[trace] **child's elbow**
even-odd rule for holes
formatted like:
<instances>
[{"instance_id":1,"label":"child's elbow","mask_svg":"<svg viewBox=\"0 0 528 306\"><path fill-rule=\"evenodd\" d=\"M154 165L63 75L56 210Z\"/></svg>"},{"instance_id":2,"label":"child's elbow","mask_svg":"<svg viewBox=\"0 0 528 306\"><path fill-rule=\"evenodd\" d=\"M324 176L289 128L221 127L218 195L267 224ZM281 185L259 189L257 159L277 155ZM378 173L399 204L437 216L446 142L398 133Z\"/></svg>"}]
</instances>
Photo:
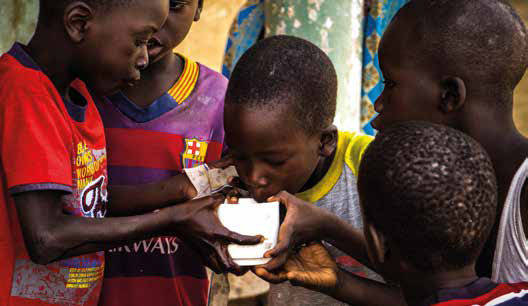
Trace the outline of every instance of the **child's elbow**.
<instances>
[{"instance_id":1,"label":"child's elbow","mask_svg":"<svg viewBox=\"0 0 528 306\"><path fill-rule=\"evenodd\" d=\"M52 234L47 231L40 231L37 233L33 234L31 238L26 240L26 246L29 257L31 260L33 262L40 265L46 265L51 263L55 261L60 256L57 256L58 247L56 243L56 239L54 239Z\"/></svg>"}]
</instances>

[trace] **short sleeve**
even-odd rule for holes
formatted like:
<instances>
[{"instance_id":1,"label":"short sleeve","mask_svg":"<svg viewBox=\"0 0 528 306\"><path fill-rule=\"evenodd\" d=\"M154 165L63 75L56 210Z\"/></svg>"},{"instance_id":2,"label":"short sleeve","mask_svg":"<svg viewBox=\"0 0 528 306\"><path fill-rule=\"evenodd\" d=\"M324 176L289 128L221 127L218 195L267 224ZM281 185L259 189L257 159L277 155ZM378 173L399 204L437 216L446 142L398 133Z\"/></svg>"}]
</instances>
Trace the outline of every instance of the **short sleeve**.
<instances>
[{"instance_id":1,"label":"short sleeve","mask_svg":"<svg viewBox=\"0 0 528 306\"><path fill-rule=\"evenodd\" d=\"M43 84L36 83L34 87L29 86L30 82L26 79L24 84L7 81L0 85L0 150L2 166L7 182L9 193L14 194L22 192L40 190L58 190L72 192L72 139L71 128L56 100L50 92L54 90L46 90ZM38 90L40 84L42 90Z\"/></svg>"},{"instance_id":2,"label":"short sleeve","mask_svg":"<svg viewBox=\"0 0 528 306\"><path fill-rule=\"evenodd\" d=\"M353 172L356 177L358 176L360 163L362 159L364 152L368 146L374 139L372 136L357 134L353 133L351 139L347 148L345 158L346 163L350 168Z\"/></svg>"}]
</instances>

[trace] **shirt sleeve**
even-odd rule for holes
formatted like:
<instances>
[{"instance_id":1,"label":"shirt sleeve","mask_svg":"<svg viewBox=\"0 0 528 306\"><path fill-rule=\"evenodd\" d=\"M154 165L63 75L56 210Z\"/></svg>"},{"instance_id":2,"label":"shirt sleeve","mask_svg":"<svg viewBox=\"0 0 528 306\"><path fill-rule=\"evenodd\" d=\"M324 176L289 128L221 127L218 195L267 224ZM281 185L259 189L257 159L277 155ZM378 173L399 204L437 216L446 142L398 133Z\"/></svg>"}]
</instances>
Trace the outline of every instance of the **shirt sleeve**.
<instances>
[{"instance_id":1,"label":"shirt sleeve","mask_svg":"<svg viewBox=\"0 0 528 306\"><path fill-rule=\"evenodd\" d=\"M9 193L14 194L22 192L40 190L57 190L72 192L72 139L71 128L58 103L63 101L57 101L48 90L38 90L38 84L34 87L28 86L28 79L25 84L4 84L0 88L0 150L2 166L7 182Z\"/></svg>"},{"instance_id":2,"label":"shirt sleeve","mask_svg":"<svg viewBox=\"0 0 528 306\"><path fill-rule=\"evenodd\" d=\"M350 168L353 172L356 177L358 176L360 163L362 159L364 152L368 146L373 140L374 138L371 136L352 133L351 139L348 146L345 157L345 161Z\"/></svg>"}]
</instances>

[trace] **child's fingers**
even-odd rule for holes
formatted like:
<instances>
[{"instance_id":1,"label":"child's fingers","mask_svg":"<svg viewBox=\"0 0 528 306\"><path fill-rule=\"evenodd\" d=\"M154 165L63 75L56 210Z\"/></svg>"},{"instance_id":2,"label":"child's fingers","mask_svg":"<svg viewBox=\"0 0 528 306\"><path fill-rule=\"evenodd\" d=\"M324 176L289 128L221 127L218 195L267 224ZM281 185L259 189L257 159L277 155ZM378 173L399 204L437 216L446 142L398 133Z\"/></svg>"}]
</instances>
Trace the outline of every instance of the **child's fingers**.
<instances>
[{"instance_id":1,"label":"child's fingers","mask_svg":"<svg viewBox=\"0 0 528 306\"><path fill-rule=\"evenodd\" d=\"M296 271L292 271L287 273L287 278L293 285L298 286L304 286L322 288L329 288L335 286L337 282L337 278L335 273L329 269L322 269L319 271L304 272Z\"/></svg>"},{"instance_id":2,"label":"child's fingers","mask_svg":"<svg viewBox=\"0 0 528 306\"><path fill-rule=\"evenodd\" d=\"M281 273L277 274L271 273L267 270L266 269L261 267L256 267L253 271L255 275L268 282L275 284L283 282L287 280L287 277L285 273Z\"/></svg>"},{"instance_id":3,"label":"child's fingers","mask_svg":"<svg viewBox=\"0 0 528 306\"><path fill-rule=\"evenodd\" d=\"M276 257L271 260L266 264L259 266L269 271L274 271L279 269L283 267L287 261L289 257L289 252L285 252Z\"/></svg>"},{"instance_id":4,"label":"child's fingers","mask_svg":"<svg viewBox=\"0 0 528 306\"><path fill-rule=\"evenodd\" d=\"M268 199L267 201L270 202L279 202L284 205L288 208L291 199L296 199L294 196L289 193L285 191L281 191L276 195L269 198Z\"/></svg>"},{"instance_id":5,"label":"child's fingers","mask_svg":"<svg viewBox=\"0 0 528 306\"><path fill-rule=\"evenodd\" d=\"M231 155L227 155L221 159L207 164L208 167L213 168L225 168L229 166L234 165L234 160Z\"/></svg>"},{"instance_id":6,"label":"child's fingers","mask_svg":"<svg viewBox=\"0 0 528 306\"><path fill-rule=\"evenodd\" d=\"M288 252L291 244L291 238L293 233L293 229L292 227L287 225L283 225L280 230L279 237L279 241L277 245L272 249L268 251L264 254L264 257L268 258L269 257L275 257L283 253Z\"/></svg>"},{"instance_id":7,"label":"child's fingers","mask_svg":"<svg viewBox=\"0 0 528 306\"><path fill-rule=\"evenodd\" d=\"M225 239L229 242L241 245L255 245L260 243L263 242L264 238L262 235L252 236L243 235L226 229L227 231L224 238Z\"/></svg>"}]
</instances>

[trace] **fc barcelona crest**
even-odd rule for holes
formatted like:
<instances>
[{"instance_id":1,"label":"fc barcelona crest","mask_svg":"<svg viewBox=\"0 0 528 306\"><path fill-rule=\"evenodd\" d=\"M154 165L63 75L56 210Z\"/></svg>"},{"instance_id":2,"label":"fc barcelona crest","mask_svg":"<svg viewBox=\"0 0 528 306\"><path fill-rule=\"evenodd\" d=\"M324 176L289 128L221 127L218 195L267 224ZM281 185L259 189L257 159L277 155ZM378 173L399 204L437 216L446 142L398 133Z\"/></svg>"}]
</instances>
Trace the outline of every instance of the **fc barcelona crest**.
<instances>
[{"instance_id":1,"label":"fc barcelona crest","mask_svg":"<svg viewBox=\"0 0 528 306\"><path fill-rule=\"evenodd\" d=\"M182 155L182 164L184 168L191 168L195 167L204 163L206 158L208 143L205 141L201 141L195 138L190 139L184 139L185 143L185 149Z\"/></svg>"}]
</instances>

